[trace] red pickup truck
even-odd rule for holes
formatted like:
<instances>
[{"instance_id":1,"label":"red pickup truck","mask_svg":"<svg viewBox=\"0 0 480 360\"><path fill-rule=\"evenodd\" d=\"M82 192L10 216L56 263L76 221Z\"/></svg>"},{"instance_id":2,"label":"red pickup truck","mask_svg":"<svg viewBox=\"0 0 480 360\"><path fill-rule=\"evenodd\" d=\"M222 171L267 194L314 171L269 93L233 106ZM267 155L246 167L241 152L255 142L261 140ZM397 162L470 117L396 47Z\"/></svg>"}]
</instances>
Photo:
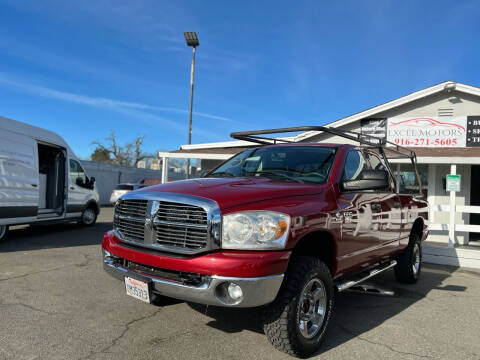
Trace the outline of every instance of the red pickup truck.
<instances>
[{"instance_id":1,"label":"red pickup truck","mask_svg":"<svg viewBox=\"0 0 480 360\"><path fill-rule=\"evenodd\" d=\"M124 281L127 294L149 303L163 296L204 304L233 307L249 307L264 306L264 330L273 347L295 356L304 357L316 352L324 338L333 310L335 294L393 267L397 280L406 283L416 283L421 272L422 244L428 233L427 225L428 205L421 195L421 180L416 169L415 155L411 150L365 135L321 127L301 127L236 133L232 137L262 144L236 155L208 173L205 177L159 185L134 191L121 197L115 207L113 229L104 235L102 246L105 271ZM328 132L359 144L292 143L263 136L267 134L311 130ZM419 185L408 193L402 194L401 177L393 172L388 161L389 152L411 164Z\"/></svg>"}]
</instances>

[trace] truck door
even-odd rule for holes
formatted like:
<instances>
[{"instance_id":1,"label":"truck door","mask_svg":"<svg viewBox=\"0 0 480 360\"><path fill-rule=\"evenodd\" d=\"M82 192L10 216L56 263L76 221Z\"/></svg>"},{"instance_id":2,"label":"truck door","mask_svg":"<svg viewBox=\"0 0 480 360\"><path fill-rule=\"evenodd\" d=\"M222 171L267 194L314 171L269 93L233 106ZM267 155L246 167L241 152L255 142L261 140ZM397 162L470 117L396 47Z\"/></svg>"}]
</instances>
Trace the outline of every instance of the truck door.
<instances>
[{"instance_id":1,"label":"truck door","mask_svg":"<svg viewBox=\"0 0 480 360\"><path fill-rule=\"evenodd\" d=\"M342 270L349 271L360 265L366 265L378 258L378 250L381 244L380 235L380 206L378 198L378 194L374 191L342 191L338 200L339 206L338 216L342 223L342 240L338 247L338 252ZM342 181L358 179L362 171L368 169L368 165L362 152L358 150L350 150L346 157Z\"/></svg>"},{"instance_id":2,"label":"truck door","mask_svg":"<svg viewBox=\"0 0 480 360\"><path fill-rule=\"evenodd\" d=\"M428 217L428 206L423 197L413 165L411 164L402 164L398 167L396 172L397 188L401 204L403 220L400 238L403 245L408 244L409 238L414 222L417 217ZM426 190L424 186L422 190Z\"/></svg>"},{"instance_id":3,"label":"truck door","mask_svg":"<svg viewBox=\"0 0 480 360\"><path fill-rule=\"evenodd\" d=\"M378 202L380 206L378 213L380 225L380 240L383 247L382 252L381 250L382 255L386 255L397 249L399 245L399 241L401 233L402 221L402 210L400 198L395 189L395 185L392 178L390 180L390 187L386 189L378 191ZM386 166L377 155L367 150L366 155L371 169L378 170L387 170Z\"/></svg>"},{"instance_id":4,"label":"truck door","mask_svg":"<svg viewBox=\"0 0 480 360\"><path fill-rule=\"evenodd\" d=\"M34 218L37 216L39 201L39 180L37 159L36 144L33 139L25 136L5 131L0 131L0 225L6 225L23 222L30 218Z\"/></svg>"}]
</instances>

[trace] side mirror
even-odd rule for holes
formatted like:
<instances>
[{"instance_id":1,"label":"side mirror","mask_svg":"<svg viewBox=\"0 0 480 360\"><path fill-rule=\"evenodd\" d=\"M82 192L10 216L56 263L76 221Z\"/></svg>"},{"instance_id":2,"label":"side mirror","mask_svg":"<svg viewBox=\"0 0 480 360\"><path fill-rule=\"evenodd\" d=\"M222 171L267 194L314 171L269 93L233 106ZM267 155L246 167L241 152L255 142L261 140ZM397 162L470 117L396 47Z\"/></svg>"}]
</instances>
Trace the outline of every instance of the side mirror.
<instances>
[{"instance_id":1,"label":"side mirror","mask_svg":"<svg viewBox=\"0 0 480 360\"><path fill-rule=\"evenodd\" d=\"M89 184L90 188L93 189L94 189L95 181L96 181L95 177L91 176L93 177L90 177Z\"/></svg>"},{"instance_id":2,"label":"side mirror","mask_svg":"<svg viewBox=\"0 0 480 360\"><path fill-rule=\"evenodd\" d=\"M375 190L380 190L385 189L390 187L389 176L388 171L384 170L363 170L358 179L354 180L347 180L342 183L343 189L346 191L352 191Z\"/></svg>"},{"instance_id":3,"label":"side mirror","mask_svg":"<svg viewBox=\"0 0 480 360\"><path fill-rule=\"evenodd\" d=\"M199 177L201 178L205 177L206 174L208 174L209 170L203 170L199 173Z\"/></svg>"},{"instance_id":4,"label":"side mirror","mask_svg":"<svg viewBox=\"0 0 480 360\"><path fill-rule=\"evenodd\" d=\"M84 186L84 183L82 178L81 177L77 177L75 183L76 185L81 187Z\"/></svg>"}]
</instances>

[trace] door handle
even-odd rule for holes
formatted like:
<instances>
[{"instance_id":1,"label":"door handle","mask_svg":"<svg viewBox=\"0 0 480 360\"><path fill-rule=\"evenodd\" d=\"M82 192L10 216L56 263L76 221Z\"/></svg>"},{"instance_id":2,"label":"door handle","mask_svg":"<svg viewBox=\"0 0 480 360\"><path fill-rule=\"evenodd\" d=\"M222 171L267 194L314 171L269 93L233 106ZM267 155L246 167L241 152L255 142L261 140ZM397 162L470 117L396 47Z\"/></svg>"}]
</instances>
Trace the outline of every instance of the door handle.
<instances>
[{"instance_id":1,"label":"door handle","mask_svg":"<svg viewBox=\"0 0 480 360\"><path fill-rule=\"evenodd\" d=\"M38 187L38 184L31 184L32 187Z\"/></svg>"},{"instance_id":2,"label":"door handle","mask_svg":"<svg viewBox=\"0 0 480 360\"><path fill-rule=\"evenodd\" d=\"M70 190L74 190L76 189L72 186L71 185Z\"/></svg>"}]
</instances>

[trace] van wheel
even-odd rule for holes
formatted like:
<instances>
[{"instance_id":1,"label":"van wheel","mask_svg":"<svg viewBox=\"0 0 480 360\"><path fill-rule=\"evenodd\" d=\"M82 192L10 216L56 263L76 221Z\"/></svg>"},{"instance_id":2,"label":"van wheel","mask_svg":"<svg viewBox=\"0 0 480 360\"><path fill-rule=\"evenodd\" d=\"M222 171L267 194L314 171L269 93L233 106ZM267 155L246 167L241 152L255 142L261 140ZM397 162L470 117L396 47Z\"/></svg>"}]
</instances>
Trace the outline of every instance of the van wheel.
<instances>
[{"instance_id":1,"label":"van wheel","mask_svg":"<svg viewBox=\"0 0 480 360\"><path fill-rule=\"evenodd\" d=\"M97 218L97 214L93 208L91 207L87 207L82 213L79 223L80 224L84 226L93 226L96 222Z\"/></svg>"},{"instance_id":2,"label":"van wheel","mask_svg":"<svg viewBox=\"0 0 480 360\"><path fill-rule=\"evenodd\" d=\"M8 225L0 225L0 242L2 242L6 240L8 235Z\"/></svg>"},{"instance_id":3,"label":"van wheel","mask_svg":"<svg viewBox=\"0 0 480 360\"><path fill-rule=\"evenodd\" d=\"M422 260L422 250L420 238L417 234L412 233L410 236L409 244L401 255L397 259L397 264L394 269L395 271L395 276L397 281L402 283L413 284L417 282L421 272Z\"/></svg>"},{"instance_id":4,"label":"van wheel","mask_svg":"<svg viewBox=\"0 0 480 360\"><path fill-rule=\"evenodd\" d=\"M284 281L275 301L266 307L264 322L264 331L271 344L279 350L297 357L306 357L317 351L326 336L327 328L333 311L334 297L334 290L333 283L329 269L323 262L318 259L310 257L293 257L291 261Z\"/></svg>"}]
</instances>

